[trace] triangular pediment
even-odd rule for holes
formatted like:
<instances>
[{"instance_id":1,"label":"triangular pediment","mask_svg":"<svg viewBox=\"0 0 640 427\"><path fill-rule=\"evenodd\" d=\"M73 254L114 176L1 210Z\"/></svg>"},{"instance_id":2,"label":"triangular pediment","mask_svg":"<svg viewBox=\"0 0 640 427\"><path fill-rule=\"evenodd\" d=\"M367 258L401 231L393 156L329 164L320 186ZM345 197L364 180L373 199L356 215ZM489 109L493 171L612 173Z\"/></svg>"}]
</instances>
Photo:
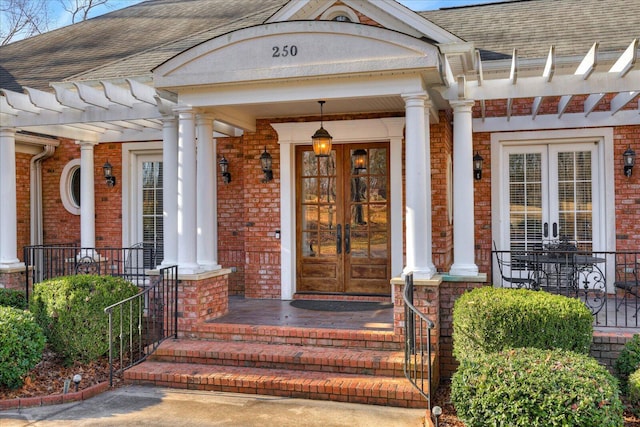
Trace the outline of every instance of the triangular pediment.
<instances>
[{"instance_id":1,"label":"triangular pediment","mask_svg":"<svg viewBox=\"0 0 640 427\"><path fill-rule=\"evenodd\" d=\"M372 1L352 0L292 0L265 22L270 23L295 20L331 20L341 15L347 17L352 22L378 26L442 44L447 43L459 43L464 41L394 0L376 0Z\"/></svg>"},{"instance_id":2,"label":"triangular pediment","mask_svg":"<svg viewBox=\"0 0 640 427\"><path fill-rule=\"evenodd\" d=\"M437 48L417 38L375 26L355 25L329 21L289 21L262 25L243 29L212 39L184 52L154 69L154 80L157 87L172 89L182 87L310 78L353 75L379 75L391 73L424 73L431 69L437 72L440 62Z\"/></svg>"}]
</instances>

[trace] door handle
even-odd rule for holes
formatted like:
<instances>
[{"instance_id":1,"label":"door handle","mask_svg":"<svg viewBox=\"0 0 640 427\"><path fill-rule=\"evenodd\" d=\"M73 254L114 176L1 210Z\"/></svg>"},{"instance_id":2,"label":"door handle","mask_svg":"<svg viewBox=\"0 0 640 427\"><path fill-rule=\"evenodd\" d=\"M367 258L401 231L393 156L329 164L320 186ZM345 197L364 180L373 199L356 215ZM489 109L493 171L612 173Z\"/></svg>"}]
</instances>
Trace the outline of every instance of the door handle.
<instances>
[{"instance_id":1,"label":"door handle","mask_svg":"<svg viewBox=\"0 0 640 427\"><path fill-rule=\"evenodd\" d=\"M553 236L554 238L558 236L558 227L557 223L554 222L553 225Z\"/></svg>"},{"instance_id":2,"label":"door handle","mask_svg":"<svg viewBox=\"0 0 640 427\"><path fill-rule=\"evenodd\" d=\"M348 254L350 253L350 226L351 225L347 224L345 226L345 253Z\"/></svg>"},{"instance_id":3,"label":"door handle","mask_svg":"<svg viewBox=\"0 0 640 427\"><path fill-rule=\"evenodd\" d=\"M543 235L545 238L548 237L549 233L549 229L548 224L546 221L543 226Z\"/></svg>"},{"instance_id":4,"label":"door handle","mask_svg":"<svg viewBox=\"0 0 640 427\"><path fill-rule=\"evenodd\" d=\"M336 248L337 254L341 254L342 250L342 228L341 224L337 224L336 241Z\"/></svg>"}]
</instances>

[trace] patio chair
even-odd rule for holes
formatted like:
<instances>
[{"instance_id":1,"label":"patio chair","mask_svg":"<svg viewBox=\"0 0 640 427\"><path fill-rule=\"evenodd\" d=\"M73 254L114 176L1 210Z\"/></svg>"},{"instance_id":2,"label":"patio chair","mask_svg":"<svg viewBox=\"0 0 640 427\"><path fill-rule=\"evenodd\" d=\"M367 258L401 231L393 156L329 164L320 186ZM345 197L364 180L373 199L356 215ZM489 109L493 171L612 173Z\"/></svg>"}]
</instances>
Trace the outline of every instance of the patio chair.
<instances>
[{"instance_id":1,"label":"patio chair","mask_svg":"<svg viewBox=\"0 0 640 427\"><path fill-rule=\"evenodd\" d=\"M514 266L512 262L507 260L505 255L510 255L506 252L498 252L494 240L493 245L499 271L503 282L511 284L511 287L531 289L539 289L539 283L534 278L530 277L529 272L527 272L527 277L521 277L505 274L506 268L512 274Z\"/></svg>"},{"instance_id":2,"label":"patio chair","mask_svg":"<svg viewBox=\"0 0 640 427\"><path fill-rule=\"evenodd\" d=\"M633 317L636 317L640 308L640 282L639 271L640 265L637 260L635 263L627 264L624 263L617 265L616 272L616 279L614 283L615 288L623 291L623 295L615 310L618 311L623 303L627 304L630 300L635 302L635 312Z\"/></svg>"}]
</instances>

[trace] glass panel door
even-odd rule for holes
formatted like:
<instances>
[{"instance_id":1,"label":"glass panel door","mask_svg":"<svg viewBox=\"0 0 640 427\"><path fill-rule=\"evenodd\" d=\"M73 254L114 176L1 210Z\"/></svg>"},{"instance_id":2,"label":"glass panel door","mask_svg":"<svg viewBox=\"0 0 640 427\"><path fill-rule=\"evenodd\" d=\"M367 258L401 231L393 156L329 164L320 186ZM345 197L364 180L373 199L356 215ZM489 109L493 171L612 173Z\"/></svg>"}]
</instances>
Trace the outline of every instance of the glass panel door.
<instances>
[{"instance_id":1,"label":"glass panel door","mask_svg":"<svg viewBox=\"0 0 640 427\"><path fill-rule=\"evenodd\" d=\"M138 240L135 244L144 248L142 264L145 268L152 269L162 262L163 258L163 178L162 162L153 158L158 156L149 156L152 158L139 158L139 209L140 213L138 231Z\"/></svg>"}]
</instances>

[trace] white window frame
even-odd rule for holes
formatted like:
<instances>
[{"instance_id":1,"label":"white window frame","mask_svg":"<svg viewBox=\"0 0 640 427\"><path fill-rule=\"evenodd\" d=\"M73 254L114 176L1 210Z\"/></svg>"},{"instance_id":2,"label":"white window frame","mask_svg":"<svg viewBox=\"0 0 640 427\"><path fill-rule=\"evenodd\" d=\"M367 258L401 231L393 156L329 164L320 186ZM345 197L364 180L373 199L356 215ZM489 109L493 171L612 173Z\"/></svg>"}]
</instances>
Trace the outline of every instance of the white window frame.
<instances>
[{"instance_id":1,"label":"white window frame","mask_svg":"<svg viewBox=\"0 0 640 427\"><path fill-rule=\"evenodd\" d=\"M76 203L72 194L72 178L76 170L80 169L81 165L81 159L73 159L65 165L61 174L59 186L60 190L60 195L62 203L65 209L70 213L77 216L81 215L81 205Z\"/></svg>"}]
</instances>

